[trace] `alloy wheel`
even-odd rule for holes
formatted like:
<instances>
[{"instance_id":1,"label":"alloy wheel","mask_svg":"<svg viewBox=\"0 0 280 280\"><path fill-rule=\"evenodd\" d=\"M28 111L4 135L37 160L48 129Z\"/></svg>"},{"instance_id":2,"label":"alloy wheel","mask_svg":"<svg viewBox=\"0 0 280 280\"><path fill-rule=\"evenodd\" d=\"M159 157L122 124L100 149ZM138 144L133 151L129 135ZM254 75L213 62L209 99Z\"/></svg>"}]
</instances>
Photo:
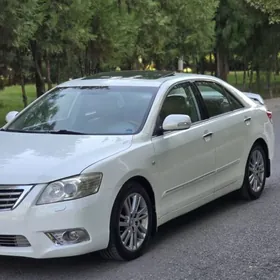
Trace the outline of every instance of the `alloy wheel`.
<instances>
[{"instance_id":1,"label":"alloy wheel","mask_svg":"<svg viewBox=\"0 0 280 280\"><path fill-rule=\"evenodd\" d=\"M263 157L263 154L258 150L254 150L251 155L250 159L249 160L249 172L248 176L250 186L253 191L256 192L260 191L262 189L264 180L265 180L265 161Z\"/></svg>"},{"instance_id":2,"label":"alloy wheel","mask_svg":"<svg viewBox=\"0 0 280 280\"><path fill-rule=\"evenodd\" d=\"M124 201L123 205L121 209L119 221L119 228L120 238L123 245L127 250L131 251L135 251L140 248L143 243L145 239L147 234L149 221L148 208L144 198L138 193L133 193L128 196Z\"/></svg>"}]
</instances>

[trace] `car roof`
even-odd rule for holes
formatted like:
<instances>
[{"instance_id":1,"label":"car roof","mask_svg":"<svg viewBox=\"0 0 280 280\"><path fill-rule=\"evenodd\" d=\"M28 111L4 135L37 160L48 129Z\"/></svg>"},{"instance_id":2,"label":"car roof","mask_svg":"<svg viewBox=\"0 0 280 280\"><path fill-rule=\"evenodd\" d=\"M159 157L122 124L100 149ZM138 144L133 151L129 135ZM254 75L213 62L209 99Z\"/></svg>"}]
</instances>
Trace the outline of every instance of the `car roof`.
<instances>
[{"instance_id":1,"label":"car roof","mask_svg":"<svg viewBox=\"0 0 280 280\"><path fill-rule=\"evenodd\" d=\"M139 71L129 70L127 71L120 71L104 72L100 73L87 77L71 80L58 85L58 87L72 87L95 86L142 86L159 87L163 82L175 80L174 81L190 79L203 78L211 78L212 81L216 78L212 76L194 74L180 73L173 71Z\"/></svg>"}]
</instances>

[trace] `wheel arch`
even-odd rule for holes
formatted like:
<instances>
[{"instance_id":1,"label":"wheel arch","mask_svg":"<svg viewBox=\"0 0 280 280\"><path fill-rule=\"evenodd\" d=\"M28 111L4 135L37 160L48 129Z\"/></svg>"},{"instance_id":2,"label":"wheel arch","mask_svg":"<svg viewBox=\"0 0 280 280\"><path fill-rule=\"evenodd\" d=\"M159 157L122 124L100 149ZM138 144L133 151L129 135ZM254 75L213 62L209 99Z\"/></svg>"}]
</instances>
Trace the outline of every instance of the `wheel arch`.
<instances>
[{"instance_id":1,"label":"wheel arch","mask_svg":"<svg viewBox=\"0 0 280 280\"><path fill-rule=\"evenodd\" d=\"M153 219L153 223L152 227L153 227L152 231L152 235L154 235L156 233L157 229L157 222L156 205L155 194L152 186L150 182L143 176L137 175L138 176L134 176L127 180L126 183L128 182L135 181L141 184L144 188L148 194L150 198L152 203L154 216Z\"/></svg>"},{"instance_id":2,"label":"wheel arch","mask_svg":"<svg viewBox=\"0 0 280 280\"><path fill-rule=\"evenodd\" d=\"M122 190L125 185L130 182L134 182L132 181L139 183L145 189L151 200L153 208L153 216L152 233L153 237L157 231L157 221L156 202L155 193L153 189L152 185L148 179L141 175L134 175L125 180L119 189L115 199Z\"/></svg>"},{"instance_id":3,"label":"wheel arch","mask_svg":"<svg viewBox=\"0 0 280 280\"><path fill-rule=\"evenodd\" d=\"M154 191L151 184L144 176L138 175L133 175L135 176L126 177L119 186L118 190L114 194L113 206L111 210L109 229L109 240L108 247L101 251L101 256L106 259L127 260L131 260L141 255L132 256L128 256L122 252L121 253L118 247L118 243L115 239L111 234L114 229L112 226L113 225L111 221L114 216L115 211L114 210L114 204L120 196L125 189L124 188L128 187L129 189L129 184L133 183L133 182L137 183L139 188L139 183L147 193L151 201L153 212L151 234L149 237L154 236L157 231L157 222L156 207L156 203Z\"/></svg>"},{"instance_id":4,"label":"wheel arch","mask_svg":"<svg viewBox=\"0 0 280 280\"><path fill-rule=\"evenodd\" d=\"M268 179L271 175L271 162L269 157L269 153L268 146L266 142L263 138L259 138L254 142L253 147L254 147L258 145L262 147L266 155L267 165L268 165L267 168L266 176Z\"/></svg>"}]
</instances>

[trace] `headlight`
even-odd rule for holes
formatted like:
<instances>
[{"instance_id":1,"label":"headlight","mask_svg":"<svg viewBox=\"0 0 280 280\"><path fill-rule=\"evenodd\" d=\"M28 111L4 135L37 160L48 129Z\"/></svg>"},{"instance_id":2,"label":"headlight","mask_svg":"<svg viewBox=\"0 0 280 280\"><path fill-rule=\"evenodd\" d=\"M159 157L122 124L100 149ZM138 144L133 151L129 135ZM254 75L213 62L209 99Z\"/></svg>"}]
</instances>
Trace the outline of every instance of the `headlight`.
<instances>
[{"instance_id":1,"label":"headlight","mask_svg":"<svg viewBox=\"0 0 280 280\"><path fill-rule=\"evenodd\" d=\"M37 201L37 205L48 204L58 202L71 200L80 198L94 194L98 192L102 179L102 173L93 173L91 174L85 174L78 176L70 178L65 179L48 184L47 186Z\"/></svg>"}]
</instances>

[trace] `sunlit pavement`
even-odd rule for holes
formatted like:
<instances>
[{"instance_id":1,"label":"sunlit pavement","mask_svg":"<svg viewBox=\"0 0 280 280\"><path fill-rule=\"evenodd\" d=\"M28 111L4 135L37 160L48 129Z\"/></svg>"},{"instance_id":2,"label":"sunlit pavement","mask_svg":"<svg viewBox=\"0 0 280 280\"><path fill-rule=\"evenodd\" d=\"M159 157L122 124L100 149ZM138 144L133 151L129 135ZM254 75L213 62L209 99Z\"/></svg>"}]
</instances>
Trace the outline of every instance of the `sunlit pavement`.
<instances>
[{"instance_id":1,"label":"sunlit pavement","mask_svg":"<svg viewBox=\"0 0 280 280\"><path fill-rule=\"evenodd\" d=\"M110 262L102 261L96 254L66 259L36 260L0 257L0 279L7 280L25 279L30 280L57 279L62 280L79 279L145 280L151 279L168 280L198 279L203 280L222 280L231 279L236 280L259 279L280 280L280 150L276 148L276 155L273 164L273 175L267 182L267 186L261 199L253 202L241 202L230 196L220 199L200 209L161 227L149 251L141 258L128 263L122 262ZM273 107L273 116L276 138L276 146L280 141L280 108Z\"/></svg>"}]
</instances>

